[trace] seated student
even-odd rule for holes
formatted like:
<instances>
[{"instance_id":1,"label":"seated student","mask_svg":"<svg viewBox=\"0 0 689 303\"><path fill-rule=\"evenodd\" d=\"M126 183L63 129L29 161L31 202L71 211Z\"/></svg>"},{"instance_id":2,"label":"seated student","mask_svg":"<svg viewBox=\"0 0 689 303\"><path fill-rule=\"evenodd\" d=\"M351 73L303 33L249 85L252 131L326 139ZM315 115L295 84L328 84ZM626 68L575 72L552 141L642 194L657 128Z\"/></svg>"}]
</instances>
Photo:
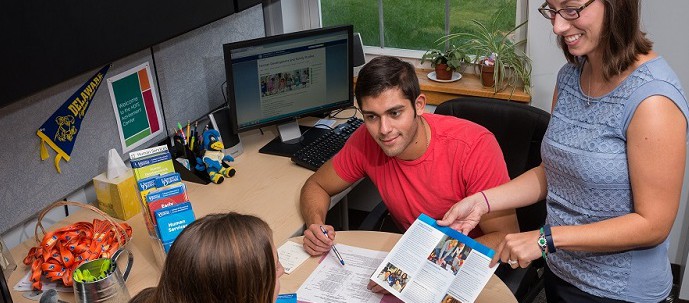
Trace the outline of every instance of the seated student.
<instances>
[{"instance_id":1,"label":"seated student","mask_svg":"<svg viewBox=\"0 0 689 303\"><path fill-rule=\"evenodd\" d=\"M133 298L130 303L152 302L161 303L171 302L180 303L264 303L275 302L280 289L279 278L285 271L278 259L276 249L272 239L272 231L266 223L257 217L235 213L227 214L211 214L197 220L185 228L175 241L168 254L158 286L146 289Z\"/></svg>"},{"instance_id":2,"label":"seated student","mask_svg":"<svg viewBox=\"0 0 689 303\"><path fill-rule=\"evenodd\" d=\"M418 80L413 66L394 57L381 56L372 60L363 67L358 77L355 93L359 108L362 112L365 125L354 132L340 152L327 162L306 181L301 191L300 204L302 215L307 227L304 233L304 248L311 256L328 252L336 235L332 226L324 224L331 196L344 190L358 180L368 176L377 187L393 219L402 230L406 230L422 212L438 220L457 202L468 196L509 181L505 162L499 146L493 134L480 125L456 117L424 113L426 102L425 96L421 94ZM483 217L479 225L470 235L486 245L495 247L506 234L519 232L514 209L500 212L493 212ZM328 231L328 237L321 232L320 225Z\"/></svg>"}]
</instances>

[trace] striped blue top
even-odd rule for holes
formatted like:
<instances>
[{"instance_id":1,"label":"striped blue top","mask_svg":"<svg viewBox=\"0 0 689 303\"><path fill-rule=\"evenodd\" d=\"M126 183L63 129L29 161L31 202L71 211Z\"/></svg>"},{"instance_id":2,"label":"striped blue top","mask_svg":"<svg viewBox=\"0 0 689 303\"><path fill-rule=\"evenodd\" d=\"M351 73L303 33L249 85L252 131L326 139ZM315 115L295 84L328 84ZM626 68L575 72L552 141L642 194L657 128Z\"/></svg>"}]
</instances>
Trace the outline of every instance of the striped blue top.
<instances>
[{"instance_id":1,"label":"striped blue top","mask_svg":"<svg viewBox=\"0 0 689 303\"><path fill-rule=\"evenodd\" d=\"M573 64L566 64L559 72L557 85L558 99L543 142L541 151L547 179L547 222L553 226L586 224L613 218L633 212L633 202L627 160L626 132L635 111L643 100L653 95L663 95L672 100L687 118L689 111L685 94L676 75L662 57L657 57L640 66L616 88L608 94L601 97L588 99L580 85L580 68ZM548 256L548 265L555 274L587 293L602 297L634 302L658 302L668 296L672 285L672 278L667 253L669 244L667 238L663 243L654 247L613 253L600 253L560 250Z\"/></svg>"}]
</instances>

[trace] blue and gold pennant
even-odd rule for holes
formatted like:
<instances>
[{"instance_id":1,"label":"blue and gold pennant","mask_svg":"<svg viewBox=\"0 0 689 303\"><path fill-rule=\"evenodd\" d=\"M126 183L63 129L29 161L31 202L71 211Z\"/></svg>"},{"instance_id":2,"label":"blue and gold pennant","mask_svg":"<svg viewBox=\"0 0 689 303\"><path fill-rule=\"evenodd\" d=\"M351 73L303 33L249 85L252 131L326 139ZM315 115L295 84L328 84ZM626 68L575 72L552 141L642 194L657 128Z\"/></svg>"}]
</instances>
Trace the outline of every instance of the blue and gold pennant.
<instances>
[{"instance_id":1,"label":"blue and gold pennant","mask_svg":"<svg viewBox=\"0 0 689 303\"><path fill-rule=\"evenodd\" d=\"M52 148L57 154L54 161L56 170L61 173L59 163L61 159L70 160L70 156L82 121L96 92L103 80L110 66L109 64L101 69L93 76L72 95L67 100L38 130L37 134L41 139L40 152L41 160L46 160L49 156L46 144Z\"/></svg>"}]
</instances>

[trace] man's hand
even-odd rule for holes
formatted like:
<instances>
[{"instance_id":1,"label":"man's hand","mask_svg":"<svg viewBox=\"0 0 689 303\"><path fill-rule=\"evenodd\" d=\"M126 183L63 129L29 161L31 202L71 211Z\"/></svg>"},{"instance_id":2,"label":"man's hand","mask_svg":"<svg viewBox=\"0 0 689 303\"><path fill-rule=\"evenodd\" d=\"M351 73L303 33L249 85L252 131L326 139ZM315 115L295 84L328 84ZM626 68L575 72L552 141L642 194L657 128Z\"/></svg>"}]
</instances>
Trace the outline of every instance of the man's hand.
<instances>
[{"instance_id":1,"label":"man's hand","mask_svg":"<svg viewBox=\"0 0 689 303\"><path fill-rule=\"evenodd\" d=\"M336 233L333 227L329 225L310 224L304 232L303 245L305 251L312 256L321 255L325 253L328 253L332 246L333 245ZM323 234L320 228L322 226L327 231L328 235Z\"/></svg>"},{"instance_id":2,"label":"man's hand","mask_svg":"<svg viewBox=\"0 0 689 303\"><path fill-rule=\"evenodd\" d=\"M488 213L488 207L483 197L480 193L478 193L467 197L453 205L444 216L442 220L437 220L437 224L443 226L448 226L464 234L468 234L472 230L479 224L482 215Z\"/></svg>"},{"instance_id":3,"label":"man's hand","mask_svg":"<svg viewBox=\"0 0 689 303\"><path fill-rule=\"evenodd\" d=\"M367 289L371 290L371 292L383 294L390 294L388 291L378 284L372 280L369 280L369 282L367 286Z\"/></svg>"}]
</instances>

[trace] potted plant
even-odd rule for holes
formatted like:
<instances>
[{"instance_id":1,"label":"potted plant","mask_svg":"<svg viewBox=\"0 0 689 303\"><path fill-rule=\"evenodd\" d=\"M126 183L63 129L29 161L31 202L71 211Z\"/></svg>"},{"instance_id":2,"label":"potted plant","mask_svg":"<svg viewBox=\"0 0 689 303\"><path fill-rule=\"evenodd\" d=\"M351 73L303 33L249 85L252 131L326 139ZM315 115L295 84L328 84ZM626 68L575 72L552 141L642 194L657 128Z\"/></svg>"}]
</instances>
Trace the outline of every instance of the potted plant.
<instances>
[{"instance_id":1,"label":"potted plant","mask_svg":"<svg viewBox=\"0 0 689 303\"><path fill-rule=\"evenodd\" d=\"M477 29L476 33L456 33L445 36L438 40L441 43L461 38L463 50L467 53L476 55L473 61L479 71L482 81L485 79L484 86L493 87L495 94L507 87L511 87L513 93L521 81L525 92L529 92L531 72L531 62L527 55L518 48L526 43L525 39L514 43L511 38L516 31L527 23L526 21L505 32L496 29L496 21L501 16L502 9L492 21L490 27L476 20L471 20Z\"/></svg>"},{"instance_id":2,"label":"potted plant","mask_svg":"<svg viewBox=\"0 0 689 303\"><path fill-rule=\"evenodd\" d=\"M444 51L437 49L431 49L424 53L420 62L422 64L427 61L429 61L431 65L435 70L436 79L441 80L451 80L453 72L460 69L463 62L468 62L470 61L467 55L461 50L453 45Z\"/></svg>"}]
</instances>

